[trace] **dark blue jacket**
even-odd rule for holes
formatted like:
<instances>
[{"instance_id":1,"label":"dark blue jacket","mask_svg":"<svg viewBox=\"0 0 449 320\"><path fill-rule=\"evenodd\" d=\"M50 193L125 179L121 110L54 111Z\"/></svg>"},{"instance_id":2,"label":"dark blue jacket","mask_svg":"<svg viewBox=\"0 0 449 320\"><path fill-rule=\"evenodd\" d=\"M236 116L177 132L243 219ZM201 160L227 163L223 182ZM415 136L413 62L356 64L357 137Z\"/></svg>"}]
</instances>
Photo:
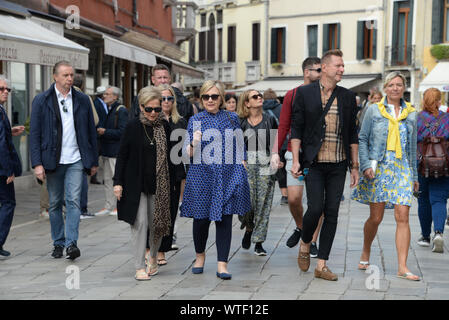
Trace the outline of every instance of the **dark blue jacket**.
<instances>
[{"instance_id":1,"label":"dark blue jacket","mask_svg":"<svg viewBox=\"0 0 449 320\"><path fill-rule=\"evenodd\" d=\"M33 99L30 126L30 150L31 164L33 168L39 165L43 165L44 169L51 171L56 169L60 161L62 140L62 125L60 112L55 90L53 84L48 90L38 95ZM97 135L92 112L92 108L88 96L72 88L74 123L77 141L83 165L87 173L90 173L90 169L94 166L98 166Z\"/></svg>"},{"instance_id":2,"label":"dark blue jacket","mask_svg":"<svg viewBox=\"0 0 449 320\"><path fill-rule=\"evenodd\" d=\"M102 126L104 129L104 123L106 119L107 115L106 111L101 101L100 102L100 98L96 97L94 101L94 105L98 115L99 119L99 121L97 127L101 128Z\"/></svg>"},{"instance_id":3,"label":"dark blue jacket","mask_svg":"<svg viewBox=\"0 0 449 320\"><path fill-rule=\"evenodd\" d=\"M263 110L267 113L271 115L271 113L267 110L271 110L276 118L277 118L277 122L279 122L281 110L282 108L282 104L281 104L275 99L268 99L263 102Z\"/></svg>"},{"instance_id":4,"label":"dark blue jacket","mask_svg":"<svg viewBox=\"0 0 449 320\"><path fill-rule=\"evenodd\" d=\"M103 128L106 128L105 132L99 139L101 145L100 148L100 155L108 157L116 157L119 151L120 145L120 140L128 122L128 112L126 107L121 107L118 111L117 109L120 103L116 102L111 105L110 110L106 117Z\"/></svg>"},{"instance_id":5,"label":"dark blue jacket","mask_svg":"<svg viewBox=\"0 0 449 320\"><path fill-rule=\"evenodd\" d=\"M14 174L16 177L21 175L22 171L21 163L12 141L11 127L8 118L4 109L0 105L0 176L4 176L9 177Z\"/></svg>"}]
</instances>

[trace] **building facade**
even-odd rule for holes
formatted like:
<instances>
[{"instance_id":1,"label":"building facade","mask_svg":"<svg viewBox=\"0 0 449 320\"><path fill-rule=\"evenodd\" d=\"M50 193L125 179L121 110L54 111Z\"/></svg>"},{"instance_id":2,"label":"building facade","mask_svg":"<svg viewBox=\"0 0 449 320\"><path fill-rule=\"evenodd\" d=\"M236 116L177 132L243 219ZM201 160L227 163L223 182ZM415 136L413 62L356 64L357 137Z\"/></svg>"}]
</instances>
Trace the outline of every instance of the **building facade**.
<instances>
[{"instance_id":1,"label":"building facade","mask_svg":"<svg viewBox=\"0 0 449 320\"><path fill-rule=\"evenodd\" d=\"M266 76L264 68L267 60L267 47L269 39L267 35L268 21L268 0L226 0L222 1L210 0L197 0L196 23L197 36L191 40L185 51L189 51L189 61L206 72L205 78L223 81L227 89L237 88L260 80ZM188 87L200 86L202 82L188 78L185 83Z\"/></svg>"}]
</instances>

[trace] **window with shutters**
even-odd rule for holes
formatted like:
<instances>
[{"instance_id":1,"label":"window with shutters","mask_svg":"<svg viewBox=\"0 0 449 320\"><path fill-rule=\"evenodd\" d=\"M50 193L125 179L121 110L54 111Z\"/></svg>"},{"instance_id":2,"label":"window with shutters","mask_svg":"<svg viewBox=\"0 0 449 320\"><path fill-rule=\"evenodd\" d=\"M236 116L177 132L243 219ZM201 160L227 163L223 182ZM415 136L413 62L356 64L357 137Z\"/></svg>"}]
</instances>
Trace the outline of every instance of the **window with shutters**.
<instances>
[{"instance_id":1,"label":"window with shutters","mask_svg":"<svg viewBox=\"0 0 449 320\"><path fill-rule=\"evenodd\" d=\"M331 50L336 49L340 49L340 44L341 24L339 23L334 23L332 24L324 24L323 27L323 54L328 51Z\"/></svg>"},{"instance_id":2,"label":"window with shutters","mask_svg":"<svg viewBox=\"0 0 449 320\"><path fill-rule=\"evenodd\" d=\"M444 23L443 25L444 29L443 34L443 38L444 42L449 42L449 0L444 0Z\"/></svg>"},{"instance_id":3,"label":"window with shutters","mask_svg":"<svg viewBox=\"0 0 449 320\"><path fill-rule=\"evenodd\" d=\"M271 63L285 63L285 45L286 33L286 29L285 27L281 27L279 28L272 28L271 31Z\"/></svg>"},{"instance_id":4,"label":"window with shutters","mask_svg":"<svg viewBox=\"0 0 449 320\"><path fill-rule=\"evenodd\" d=\"M307 35L308 53L308 57L314 57L318 56L318 25L311 25L307 26Z\"/></svg>"},{"instance_id":5,"label":"window with shutters","mask_svg":"<svg viewBox=\"0 0 449 320\"><path fill-rule=\"evenodd\" d=\"M212 13L209 17L209 29L207 33L207 61L214 62L215 60L215 18L213 14Z\"/></svg>"},{"instance_id":6,"label":"window with shutters","mask_svg":"<svg viewBox=\"0 0 449 320\"><path fill-rule=\"evenodd\" d=\"M393 26L392 57L392 65L410 65L412 58L412 37L413 5L413 0L408 0L406 1L394 2Z\"/></svg>"},{"instance_id":7,"label":"window with shutters","mask_svg":"<svg viewBox=\"0 0 449 320\"><path fill-rule=\"evenodd\" d=\"M227 45L228 51L228 62L235 62L236 60L236 26L228 26L228 47Z\"/></svg>"},{"instance_id":8,"label":"window with shutters","mask_svg":"<svg viewBox=\"0 0 449 320\"><path fill-rule=\"evenodd\" d=\"M206 32L204 31L198 33L198 38L199 38L198 42L199 50L199 61L205 61L206 59Z\"/></svg>"},{"instance_id":9,"label":"window with shutters","mask_svg":"<svg viewBox=\"0 0 449 320\"><path fill-rule=\"evenodd\" d=\"M206 27L206 13L201 13L200 17L201 23L201 27Z\"/></svg>"},{"instance_id":10,"label":"window with shutters","mask_svg":"<svg viewBox=\"0 0 449 320\"><path fill-rule=\"evenodd\" d=\"M377 32L376 23L375 19L370 21L358 21L357 26L357 60L368 59L376 59L377 43Z\"/></svg>"},{"instance_id":11,"label":"window with shutters","mask_svg":"<svg viewBox=\"0 0 449 320\"><path fill-rule=\"evenodd\" d=\"M252 61L259 61L260 59L260 23L253 23L252 28Z\"/></svg>"}]
</instances>

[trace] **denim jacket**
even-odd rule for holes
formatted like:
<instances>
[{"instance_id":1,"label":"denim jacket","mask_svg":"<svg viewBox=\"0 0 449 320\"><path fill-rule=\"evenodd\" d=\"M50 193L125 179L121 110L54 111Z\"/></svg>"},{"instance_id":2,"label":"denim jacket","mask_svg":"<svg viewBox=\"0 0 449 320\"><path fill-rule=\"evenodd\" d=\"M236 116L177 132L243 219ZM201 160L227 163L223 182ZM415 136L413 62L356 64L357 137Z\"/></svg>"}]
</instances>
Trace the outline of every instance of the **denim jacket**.
<instances>
[{"instance_id":1,"label":"denim jacket","mask_svg":"<svg viewBox=\"0 0 449 320\"><path fill-rule=\"evenodd\" d=\"M373 104L368 107L359 134L359 154L360 168L362 172L370 167L370 160L374 160L381 161L384 157L386 150L388 132L389 120L381 115L377 104ZM413 176L413 181L418 181L416 156L417 146L417 127L416 123L417 119L417 111L409 114L407 118L401 121L405 121L407 128L407 147L405 151ZM405 101L401 99L402 108L406 107ZM389 107L385 106L388 112Z\"/></svg>"}]
</instances>

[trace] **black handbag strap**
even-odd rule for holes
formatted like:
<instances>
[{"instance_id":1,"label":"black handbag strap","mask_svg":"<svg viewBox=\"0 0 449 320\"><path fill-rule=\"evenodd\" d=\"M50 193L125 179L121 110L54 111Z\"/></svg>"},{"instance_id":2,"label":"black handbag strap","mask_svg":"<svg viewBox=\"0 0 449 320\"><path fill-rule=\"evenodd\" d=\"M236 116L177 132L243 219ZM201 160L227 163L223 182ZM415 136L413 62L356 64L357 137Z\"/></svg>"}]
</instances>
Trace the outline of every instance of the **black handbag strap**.
<instances>
[{"instance_id":1,"label":"black handbag strap","mask_svg":"<svg viewBox=\"0 0 449 320\"><path fill-rule=\"evenodd\" d=\"M315 125L307 137L307 139L305 139L302 141L302 145L305 145L305 142L309 140L313 135L317 126L320 126L323 120L327 114L331 107L335 98L336 98L337 92L339 88L337 85L336 87L333 91L319 119L315 124Z\"/></svg>"}]
</instances>

